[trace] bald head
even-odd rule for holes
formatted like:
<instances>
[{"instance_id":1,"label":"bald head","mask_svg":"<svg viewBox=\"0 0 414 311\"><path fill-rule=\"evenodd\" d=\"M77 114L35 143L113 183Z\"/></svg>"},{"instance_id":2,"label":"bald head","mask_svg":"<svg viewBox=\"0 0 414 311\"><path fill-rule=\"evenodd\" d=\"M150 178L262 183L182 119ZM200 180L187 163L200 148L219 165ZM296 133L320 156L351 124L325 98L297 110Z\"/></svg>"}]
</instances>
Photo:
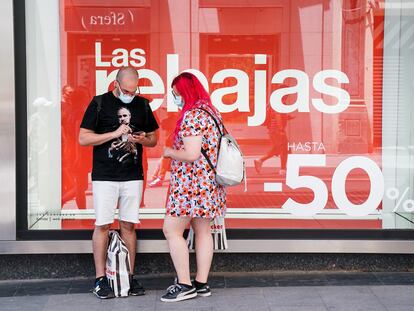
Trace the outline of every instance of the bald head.
<instances>
[{"instance_id":1,"label":"bald head","mask_svg":"<svg viewBox=\"0 0 414 311\"><path fill-rule=\"evenodd\" d=\"M136 92L139 78L138 73L136 69L132 67L124 67L120 68L116 76L115 87L116 85L117 91L114 90L114 94L118 97L119 97L121 93L120 91L122 90L122 93L132 96L134 96Z\"/></svg>"},{"instance_id":2,"label":"bald head","mask_svg":"<svg viewBox=\"0 0 414 311\"><path fill-rule=\"evenodd\" d=\"M123 79L131 79L138 80L138 73L136 69L132 67L121 67L118 72L116 76L116 80L122 82Z\"/></svg>"}]
</instances>

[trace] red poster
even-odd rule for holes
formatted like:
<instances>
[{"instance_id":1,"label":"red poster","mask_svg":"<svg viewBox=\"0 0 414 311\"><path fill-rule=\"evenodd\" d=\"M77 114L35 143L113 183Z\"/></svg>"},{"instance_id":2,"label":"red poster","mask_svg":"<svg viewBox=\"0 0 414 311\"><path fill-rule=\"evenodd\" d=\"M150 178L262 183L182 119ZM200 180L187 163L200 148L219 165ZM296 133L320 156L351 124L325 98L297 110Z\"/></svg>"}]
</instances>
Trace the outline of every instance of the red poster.
<instances>
[{"instance_id":1,"label":"red poster","mask_svg":"<svg viewBox=\"0 0 414 311\"><path fill-rule=\"evenodd\" d=\"M141 212L142 228L160 228L169 179L169 163L160 159L163 146L170 144L170 135L178 116L170 95L170 82L180 71L188 70L196 74L209 91L214 105L221 111L227 127L240 144L246 160L248 191L242 186L228 187L228 203L227 224L228 228L314 228L355 229L382 228L380 213L383 191L381 180L382 96L383 11L378 7L369 5L370 1L289 1L231 1L179 1L179 6L172 1L88 1L87 6L80 1L61 0L62 158L62 209L78 216L63 223L66 229L91 228L93 224L93 207L90 176L91 168L91 149L78 145L78 130L84 112L92 97L110 90L117 71L121 66L134 66L140 72L140 93L149 98L160 125L158 147L145 150L146 187Z\"/></svg>"}]
</instances>

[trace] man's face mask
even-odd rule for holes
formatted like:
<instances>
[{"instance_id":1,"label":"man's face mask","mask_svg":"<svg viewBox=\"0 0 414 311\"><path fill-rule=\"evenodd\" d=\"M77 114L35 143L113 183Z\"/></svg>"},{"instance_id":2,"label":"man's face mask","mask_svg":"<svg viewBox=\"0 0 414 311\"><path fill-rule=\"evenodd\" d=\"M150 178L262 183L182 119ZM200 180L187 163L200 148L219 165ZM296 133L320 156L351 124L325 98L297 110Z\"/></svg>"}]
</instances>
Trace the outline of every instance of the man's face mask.
<instances>
[{"instance_id":1,"label":"man's face mask","mask_svg":"<svg viewBox=\"0 0 414 311\"><path fill-rule=\"evenodd\" d=\"M123 103L128 104L132 102L135 96L135 92L134 91L132 95L130 91L128 94L124 93L124 92L121 87L119 81L118 84L119 95L118 97Z\"/></svg>"}]
</instances>

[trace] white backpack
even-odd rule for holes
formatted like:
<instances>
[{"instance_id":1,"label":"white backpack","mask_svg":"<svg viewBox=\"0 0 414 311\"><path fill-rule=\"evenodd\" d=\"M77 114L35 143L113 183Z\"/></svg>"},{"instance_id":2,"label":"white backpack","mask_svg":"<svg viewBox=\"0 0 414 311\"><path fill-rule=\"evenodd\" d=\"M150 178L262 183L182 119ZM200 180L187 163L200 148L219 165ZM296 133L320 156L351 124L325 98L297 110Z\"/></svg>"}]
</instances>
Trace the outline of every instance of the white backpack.
<instances>
[{"instance_id":1,"label":"white backpack","mask_svg":"<svg viewBox=\"0 0 414 311\"><path fill-rule=\"evenodd\" d=\"M202 148L201 152L206 159L210 166L216 173L216 180L218 184L225 186L232 186L240 184L244 179L245 183L245 187L244 191L247 191L247 184L245 166L243 155L235 139L227 131L223 124L224 134L222 131L219 123L212 113L205 109L199 108L209 114L215 123L220 133L219 142L219 148L216 167L213 166L207 154L206 150Z\"/></svg>"}]
</instances>

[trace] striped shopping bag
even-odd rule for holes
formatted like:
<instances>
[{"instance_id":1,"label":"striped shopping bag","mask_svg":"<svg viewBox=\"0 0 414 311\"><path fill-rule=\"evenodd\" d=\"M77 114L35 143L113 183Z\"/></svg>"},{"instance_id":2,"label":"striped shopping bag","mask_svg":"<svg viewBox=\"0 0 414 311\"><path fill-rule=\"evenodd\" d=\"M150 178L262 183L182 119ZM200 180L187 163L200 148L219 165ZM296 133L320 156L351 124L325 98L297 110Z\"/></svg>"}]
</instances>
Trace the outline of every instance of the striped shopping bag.
<instances>
[{"instance_id":1,"label":"striped shopping bag","mask_svg":"<svg viewBox=\"0 0 414 311\"><path fill-rule=\"evenodd\" d=\"M124 297L128 296L130 285L129 278L131 269L130 268L130 263L129 252L124 241L121 238L117 231L110 231L109 235L110 237L107 254L106 269L106 275L116 297Z\"/></svg>"},{"instance_id":2,"label":"striped shopping bag","mask_svg":"<svg viewBox=\"0 0 414 311\"><path fill-rule=\"evenodd\" d=\"M210 224L212 237L213 237L213 249L216 250L226 250L228 247L227 239L226 235L225 222L224 217L216 217L211 220ZM192 227L190 225L189 235L188 233L187 242L188 247L191 251L195 249L195 242L194 231Z\"/></svg>"}]
</instances>

